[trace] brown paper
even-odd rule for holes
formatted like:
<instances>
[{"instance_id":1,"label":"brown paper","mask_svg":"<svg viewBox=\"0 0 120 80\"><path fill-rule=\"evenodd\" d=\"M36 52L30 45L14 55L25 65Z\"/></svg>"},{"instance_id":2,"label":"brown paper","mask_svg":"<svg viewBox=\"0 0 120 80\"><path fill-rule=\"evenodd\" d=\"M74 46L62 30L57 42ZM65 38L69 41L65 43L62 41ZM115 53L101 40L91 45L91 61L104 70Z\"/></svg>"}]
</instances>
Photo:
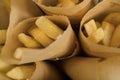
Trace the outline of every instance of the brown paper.
<instances>
[{"instance_id":1,"label":"brown paper","mask_svg":"<svg viewBox=\"0 0 120 80\"><path fill-rule=\"evenodd\" d=\"M56 69L52 64L45 62L36 62L36 68L31 78L29 79L32 80L64 80L63 75L62 77L62 73L61 75L59 71L58 73L57 67Z\"/></svg>"},{"instance_id":2,"label":"brown paper","mask_svg":"<svg viewBox=\"0 0 120 80\"><path fill-rule=\"evenodd\" d=\"M79 45L73 30L67 17L63 16L45 16L59 26L63 29L65 29L64 33L62 34L60 38L55 41L45 48L41 49L32 49L26 48L28 49L23 49L23 56L21 60L18 60L13 57L15 50L20 47L23 47L23 45L19 42L18 37L17 37L19 33L24 32L26 32L28 28L29 28L36 22L34 21L38 18L30 18L22 21L17 24L12 30L10 29L9 28L7 38L10 40L7 40L5 46L3 48L1 57L7 62L11 64L20 64L33 62L45 60L54 59L58 60L65 59L71 57L75 55L79 52Z\"/></svg>"},{"instance_id":3,"label":"brown paper","mask_svg":"<svg viewBox=\"0 0 120 80\"><path fill-rule=\"evenodd\" d=\"M69 17L71 21L72 24L79 24L80 21L84 14L95 5L98 1L99 0L80 0L80 3L75 6L71 7L55 7L55 6L58 2L57 1L59 0L33 0L47 15L55 15L53 14L58 15L64 15Z\"/></svg>"},{"instance_id":4,"label":"brown paper","mask_svg":"<svg viewBox=\"0 0 120 80\"><path fill-rule=\"evenodd\" d=\"M84 25L84 23L85 23L91 19L95 19L97 21L103 22L102 21L106 15L107 15L112 12L120 12L120 1L118 0L113 0L115 1L111 0L105 0L103 1L97 5L87 13L86 14L83 18L81 22L81 25L79 35L82 46L85 52L89 55L100 57L107 57L120 55L120 50L119 48L109 47L102 45L96 44L92 42L86 38L82 31L82 29Z\"/></svg>"},{"instance_id":5,"label":"brown paper","mask_svg":"<svg viewBox=\"0 0 120 80\"><path fill-rule=\"evenodd\" d=\"M120 56L114 56L116 57L111 57L106 59L106 60L101 62L100 64L99 62L99 69L98 67L99 72L98 70L99 73L99 76L101 80L120 80L119 73L120 75Z\"/></svg>"},{"instance_id":6,"label":"brown paper","mask_svg":"<svg viewBox=\"0 0 120 80\"><path fill-rule=\"evenodd\" d=\"M0 2L0 29L6 29L8 27L9 21L9 14L6 8L5 7L5 6L1 0Z\"/></svg>"},{"instance_id":7,"label":"brown paper","mask_svg":"<svg viewBox=\"0 0 120 80\"><path fill-rule=\"evenodd\" d=\"M81 57L83 58L79 57L75 57L68 60L62 62L62 66L63 70L67 73L66 74L72 78L72 80L120 80L119 73L120 75L120 57L118 56L116 57L112 57L105 59L101 60L103 59L97 58L87 58L83 57L85 58Z\"/></svg>"},{"instance_id":8,"label":"brown paper","mask_svg":"<svg viewBox=\"0 0 120 80\"><path fill-rule=\"evenodd\" d=\"M33 2L32 0L11 0L11 6L10 19L9 28L10 26L9 30L10 29L17 25L17 23L18 23L23 20L27 18L38 16L42 15L42 13L39 9Z\"/></svg>"},{"instance_id":9,"label":"brown paper","mask_svg":"<svg viewBox=\"0 0 120 80\"><path fill-rule=\"evenodd\" d=\"M98 58L90 58L78 57L74 57L72 58L62 62L62 66L61 66L66 74L73 80L100 80L98 79L99 77L98 73L97 70L98 72L98 67L97 66L100 59Z\"/></svg>"}]
</instances>

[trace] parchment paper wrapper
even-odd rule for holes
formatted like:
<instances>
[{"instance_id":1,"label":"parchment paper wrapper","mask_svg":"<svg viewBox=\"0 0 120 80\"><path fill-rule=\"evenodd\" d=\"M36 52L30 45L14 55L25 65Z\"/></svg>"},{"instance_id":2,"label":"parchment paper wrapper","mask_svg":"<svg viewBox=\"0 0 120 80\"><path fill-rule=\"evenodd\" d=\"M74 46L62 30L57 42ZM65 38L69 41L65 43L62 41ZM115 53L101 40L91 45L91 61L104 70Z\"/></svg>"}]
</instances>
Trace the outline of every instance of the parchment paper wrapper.
<instances>
[{"instance_id":1,"label":"parchment paper wrapper","mask_svg":"<svg viewBox=\"0 0 120 80\"><path fill-rule=\"evenodd\" d=\"M32 80L64 80L64 76L63 78L62 74L60 74L60 72L56 69L58 68L55 68L52 64L45 62L36 62L36 68L31 78L29 79Z\"/></svg>"},{"instance_id":2,"label":"parchment paper wrapper","mask_svg":"<svg viewBox=\"0 0 120 80\"><path fill-rule=\"evenodd\" d=\"M27 18L38 16L42 15L42 13L39 9L34 3L32 0L11 0L11 6L10 19L9 28L10 26L9 30L10 29L16 26L17 24L18 23L23 20Z\"/></svg>"},{"instance_id":3,"label":"parchment paper wrapper","mask_svg":"<svg viewBox=\"0 0 120 80\"><path fill-rule=\"evenodd\" d=\"M9 40L8 39L4 47L3 48L1 57L7 62L11 64L21 64L33 62L52 59L58 60L65 59L71 57L75 55L79 52L79 45L73 30L67 17L63 16L45 16L59 26L63 29L65 29L64 32L59 39L55 40L55 41L45 48L41 49L28 49L28 48L23 50L23 56L21 60L16 60L13 56L16 49L20 47L24 47L23 46L19 41L17 37L19 33L24 32L26 32L28 29L29 28L34 24L37 18L31 18L24 20L19 23L11 30L9 29L7 37Z\"/></svg>"},{"instance_id":4,"label":"parchment paper wrapper","mask_svg":"<svg viewBox=\"0 0 120 80\"><path fill-rule=\"evenodd\" d=\"M3 4L2 0L0 0L0 29L6 29L8 27L9 21L9 14L6 8L5 9L5 5Z\"/></svg>"},{"instance_id":5,"label":"parchment paper wrapper","mask_svg":"<svg viewBox=\"0 0 120 80\"><path fill-rule=\"evenodd\" d=\"M81 22L80 30L79 35L82 46L85 52L89 55L100 57L107 57L120 55L120 49L118 48L103 46L105 45L96 44L92 42L86 38L82 31L82 29L84 25L84 23L85 23L91 19L95 19L97 21L103 22L102 21L106 15L107 15L112 12L120 12L120 1L118 0L113 0L115 1L111 0L103 0L102 2L97 5L87 13L86 14L83 18Z\"/></svg>"},{"instance_id":6,"label":"parchment paper wrapper","mask_svg":"<svg viewBox=\"0 0 120 80\"><path fill-rule=\"evenodd\" d=\"M98 66L100 66L98 68L99 72L99 76L101 80L120 80L119 73L120 75L120 56L114 56L109 58L108 58L105 60L101 62L100 62Z\"/></svg>"},{"instance_id":7,"label":"parchment paper wrapper","mask_svg":"<svg viewBox=\"0 0 120 80\"><path fill-rule=\"evenodd\" d=\"M91 58L75 57L68 60L64 61L63 60L62 67L63 69L67 74L69 76L73 79L71 80L120 80L119 73L120 75L120 66L119 61L120 63L120 57L111 57L104 60L103 60L99 58Z\"/></svg>"},{"instance_id":8,"label":"parchment paper wrapper","mask_svg":"<svg viewBox=\"0 0 120 80\"><path fill-rule=\"evenodd\" d=\"M75 6L71 7L55 7L55 6L58 2L58 0L33 0L47 15L55 15L53 14L58 15L64 15L69 17L71 21L72 24L79 24L80 21L84 14L95 5L98 1L99 0L80 0L80 3Z\"/></svg>"},{"instance_id":9,"label":"parchment paper wrapper","mask_svg":"<svg viewBox=\"0 0 120 80\"><path fill-rule=\"evenodd\" d=\"M98 58L88 58L78 57L74 57L72 58L71 58L67 60L62 62L62 67L65 73L73 80L98 80L97 77L98 79L97 65L100 59Z\"/></svg>"}]
</instances>

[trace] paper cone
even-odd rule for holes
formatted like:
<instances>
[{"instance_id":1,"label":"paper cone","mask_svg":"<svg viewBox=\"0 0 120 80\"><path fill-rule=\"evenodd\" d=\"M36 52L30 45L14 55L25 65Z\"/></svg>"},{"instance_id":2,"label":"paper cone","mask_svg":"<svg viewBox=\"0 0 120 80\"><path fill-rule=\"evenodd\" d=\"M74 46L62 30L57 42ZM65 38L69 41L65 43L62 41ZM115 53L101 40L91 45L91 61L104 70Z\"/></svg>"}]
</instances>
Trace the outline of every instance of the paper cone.
<instances>
[{"instance_id":1,"label":"paper cone","mask_svg":"<svg viewBox=\"0 0 120 80\"><path fill-rule=\"evenodd\" d=\"M109 47L102 45L96 44L92 42L86 38L82 31L82 29L84 25L84 23L85 23L91 19L95 19L97 21L103 22L102 21L106 15L107 15L112 12L120 12L120 1L118 0L113 0L115 1L111 0L103 0L102 2L97 5L92 9L86 13L86 14L83 18L81 22L81 24L79 33L79 37L83 48L85 52L89 55L100 57L108 57L118 55L120 55L120 50L119 48Z\"/></svg>"},{"instance_id":2,"label":"paper cone","mask_svg":"<svg viewBox=\"0 0 120 80\"><path fill-rule=\"evenodd\" d=\"M72 58L62 62L62 67L66 74L73 80L98 80L99 76L98 75L97 69L97 65L100 59L98 58L86 58L80 57L82 58L78 57L74 57Z\"/></svg>"},{"instance_id":3,"label":"paper cone","mask_svg":"<svg viewBox=\"0 0 120 80\"><path fill-rule=\"evenodd\" d=\"M5 7L5 6L1 0L0 2L0 29L6 29L8 27L9 21L9 14L6 8Z\"/></svg>"},{"instance_id":4,"label":"paper cone","mask_svg":"<svg viewBox=\"0 0 120 80\"><path fill-rule=\"evenodd\" d=\"M31 78L29 79L32 80L64 80L63 75L62 77L62 73L61 75L59 71L58 73L58 71L54 66L49 63L45 62L36 62L36 68Z\"/></svg>"},{"instance_id":5,"label":"paper cone","mask_svg":"<svg viewBox=\"0 0 120 80\"><path fill-rule=\"evenodd\" d=\"M68 60L62 62L62 67L63 69L67 74L69 76L73 79L71 80L120 80L119 73L120 75L120 66L119 61L120 63L120 57L112 57L105 59L101 60L103 59L97 58L87 58L75 57L73 58L72 58Z\"/></svg>"},{"instance_id":6,"label":"paper cone","mask_svg":"<svg viewBox=\"0 0 120 80\"><path fill-rule=\"evenodd\" d=\"M60 38L56 40L48 46L46 48L40 49L32 49L26 48L28 49L23 49L22 54L23 52L23 56L21 60L18 60L13 57L15 50L20 47L24 47L23 46L19 41L17 37L19 33L24 32L26 32L28 29L29 28L34 24L37 18L30 18L20 22L20 23L13 28L14 29L10 31L10 29L9 29L7 38L10 40L7 40L5 46L3 48L1 57L7 62L11 64L20 64L33 62L45 60L49 60L53 59L58 60L65 59L71 57L75 55L79 52L79 45L73 30L67 17L63 16L45 16L59 26L61 26L61 28L65 29L64 33L62 34L61 38Z\"/></svg>"},{"instance_id":7,"label":"paper cone","mask_svg":"<svg viewBox=\"0 0 120 80\"><path fill-rule=\"evenodd\" d=\"M64 15L69 17L71 21L71 23L75 25L75 24L79 24L79 23L81 19L87 11L93 7L98 1L99 0L80 0L80 3L75 6L71 7L55 7L55 5L56 5L58 0L48 0L50 1L46 0L33 0L47 15L55 15L53 14L58 15Z\"/></svg>"}]
</instances>

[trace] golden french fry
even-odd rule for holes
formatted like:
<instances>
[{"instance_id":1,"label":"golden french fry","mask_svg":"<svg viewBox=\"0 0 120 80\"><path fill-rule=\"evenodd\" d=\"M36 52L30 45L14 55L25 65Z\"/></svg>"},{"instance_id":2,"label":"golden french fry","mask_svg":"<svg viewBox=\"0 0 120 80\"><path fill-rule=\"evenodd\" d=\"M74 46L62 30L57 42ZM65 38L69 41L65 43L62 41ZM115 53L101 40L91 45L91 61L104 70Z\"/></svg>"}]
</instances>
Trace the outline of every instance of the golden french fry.
<instances>
[{"instance_id":1,"label":"golden french fry","mask_svg":"<svg viewBox=\"0 0 120 80\"><path fill-rule=\"evenodd\" d=\"M74 2L76 1L72 0L74 1L70 0L61 0L57 1L59 2L57 5L57 7L68 7L75 6L75 3Z\"/></svg>"},{"instance_id":2,"label":"golden french fry","mask_svg":"<svg viewBox=\"0 0 120 80\"><path fill-rule=\"evenodd\" d=\"M18 79L16 80L21 79L29 79L32 75L35 69L35 67L31 65L23 65L25 66L20 66L16 67L9 71L8 71L6 75L11 78L14 79Z\"/></svg>"},{"instance_id":3,"label":"golden french fry","mask_svg":"<svg viewBox=\"0 0 120 80\"><path fill-rule=\"evenodd\" d=\"M116 26L118 26L120 23L120 12L113 12L115 13L110 13L109 15L105 17L104 21L108 22L115 25Z\"/></svg>"},{"instance_id":4,"label":"golden french fry","mask_svg":"<svg viewBox=\"0 0 120 80\"><path fill-rule=\"evenodd\" d=\"M7 30L0 30L0 44L4 44L6 40L6 34Z\"/></svg>"},{"instance_id":5,"label":"golden french fry","mask_svg":"<svg viewBox=\"0 0 120 80\"><path fill-rule=\"evenodd\" d=\"M29 34L37 41L45 47L46 47L53 42L53 40L49 38L46 34L37 27L35 27L29 30L28 31Z\"/></svg>"},{"instance_id":6,"label":"golden french fry","mask_svg":"<svg viewBox=\"0 0 120 80\"><path fill-rule=\"evenodd\" d=\"M119 47L120 45L120 24L119 27L118 25L113 33L113 35L111 41L110 46L115 47Z\"/></svg>"},{"instance_id":7,"label":"golden french fry","mask_svg":"<svg viewBox=\"0 0 120 80\"><path fill-rule=\"evenodd\" d=\"M21 59L23 56L22 49L25 49L23 48L17 48L14 54L14 58L19 59Z\"/></svg>"},{"instance_id":8,"label":"golden french fry","mask_svg":"<svg viewBox=\"0 0 120 80\"><path fill-rule=\"evenodd\" d=\"M35 23L39 29L43 31L46 35L55 40L56 40L59 35L63 34L63 30L60 28L46 17L42 16L38 18Z\"/></svg>"},{"instance_id":9,"label":"golden french fry","mask_svg":"<svg viewBox=\"0 0 120 80\"><path fill-rule=\"evenodd\" d=\"M114 25L113 25L109 23L104 21L103 23L102 21L102 26L104 33L104 39L102 41L104 45L109 46L110 44L111 39L113 32L115 28Z\"/></svg>"},{"instance_id":10,"label":"golden french fry","mask_svg":"<svg viewBox=\"0 0 120 80\"><path fill-rule=\"evenodd\" d=\"M18 36L19 41L25 45L26 47L31 48L37 48L42 47L38 42L31 37L23 33L20 33Z\"/></svg>"},{"instance_id":11,"label":"golden french fry","mask_svg":"<svg viewBox=\"0 0 120 80\"><path fill-rule=\"evenodd\" d=\"M6 72L15 66L11 65L10 65L6 63L2 60L0 58L0 72Z\"/></svg>"},{"instance_id":12,"label":"golden french fry","mask_svg":"<svg viewBox=\"0 0 120 80\"><path fill-rule=\"evenodd\" d=\"M104 32L102 28L99 28L89 36L88 39L95 43L98 43L103 40L104 36Z\"/></svg>"},{"instance_id":13,"label":"golden french fry","mask_svg":"<svg viewBox=\"0 0 120 80\"><path fill-rule=\"evenodd\" d=\"M91 20L85 24L84 25L86 31L89 37L93 32L95 32L97 30L97 26L95 21L93 19Z\"/></svg>"}]
</instances>

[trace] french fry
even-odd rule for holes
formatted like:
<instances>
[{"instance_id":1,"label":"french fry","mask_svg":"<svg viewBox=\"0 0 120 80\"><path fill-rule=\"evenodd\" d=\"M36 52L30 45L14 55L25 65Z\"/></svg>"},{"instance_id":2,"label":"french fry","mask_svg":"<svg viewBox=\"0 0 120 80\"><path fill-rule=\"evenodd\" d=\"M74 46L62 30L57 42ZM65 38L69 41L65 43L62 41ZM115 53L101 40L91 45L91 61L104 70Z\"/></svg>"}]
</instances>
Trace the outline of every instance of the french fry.
<instances>
[{"instance_id":1,"label":"french fry","mask_svg":"<svg viewBox=\"0 0 120 80\"><path fill-rule=\"evenodd\" d=\"M93 19L91 20L85 24L84 25L86 31L89 37L93 32L95 32L97 30L97 26L95 21Z\"/></svg>"},{"instance_id":2,"label":"french fry","mask_svg":"<svg viewBox=\"0 0 120 80\"><path fill-rule=\"evenodd\" d=\"M49 38L46 34L37 27L35 27L29 30L28 31L29 34L37 41L45 47L46 47L53 42L53 40Z\"/></svg>"},{"instance_id":3,"label":"french fry","mask_svg":"<svg viewBox=\"0 0 120 80\"><path fill-rule=\"evenodd\" d=\"M9 71L8 71L6 75L11 78L14 79L18 79L16 80L21 79L19 80L24 79L29 79L32 75L35 69L35 67L31 65L23 65L25 66L20 66L16 67Z\"/></svg>"},{"instance_id":4,"label":"french fry","mask_svg":"<svg viewBox=\"0 0 120 80\"><path fill-rule=\"evenodd\" d=\"M25 47L30 48L37 48L42 47L38 42L31 37L23 33L20 33L18 36L19 41L25 45Z\"/></svg>"},{"instance_id":5,"label":"french fry","mask_svg":"<svg viewBox=\"0 0 120 80\"><path fill-rule=\"evenodd\" d=\"M108 22L116 26L118 26L120 23L120 12L113 12L115 13L110 13L109 15L105 17L104 21Z\"/></svg>"},{"instance_id":6,"label":"french fry","mask_svg":"<svg viewBox=\"0 0 120 80\"><path fill-rule=\"evenodd\" d=\"M46 17L42 16L38 18L35 23L39 29L43 31L46 35L55 40L56 40L59 35L63 34L63 30L60 28Z\"/></svg>"},{"instance_id":7,"label":"french fry","mask_svg":"<svg viewBox=\"0 0 120 80\"><path fill-rule=\"evenodd\" d=\"M120 47L120 24L119 27L118 25L113 33L113 35L111 41L110 46L115 47Z\"/></svg>"},{"instance_id":8,"label":"french fry","mask_svg":"<svg viewBox=\"0 0 120 80\"><path fill-rule=\"evenodd\" d=\"M11 65L10 65L6 63L2 60L0 58L0 72L6 72L15 66Z\"/></svg>"},{"instance_id":9,"label":"french fry","mask_svg":"<svg viewBox=\"0 0 120 80\"><path fill-rule=\"evenodd\" d=\"M95 43L98 43L103 40L104 36L104 32L102 28L99 28L89 36L88 39Z\"/></svg>"},{"instance_id":10,"label":"french fry","mask_svg":"<svg viewBox=\"0 0 120 80\"><path fill-rule=\"evenodd\" d=\"M113 25L109 23L104 21L103 23L102 21L102 26L104 33L104 39L102 41L104 45L109 46L110 44L111 39L113 32L115 28L114 25Z\"/></svg>"},{"instance_id":11,"label":"french fry","mask_svg":"<svg viewBox=\"0 0 120 80\"><path fill-rule=\"evenodd\" d=\"M14 58L15 58L19 60L21 59L23 55L22 50L23 49L25 48L17 48L14 54Z\"/></svg>"},{"instance_id":12,"label":"french fry","mask_svg":"<svg viewBox=\"0 0 120 80\"><path fill-rule=\"evenodd\" d=\"M0 44L4 44L6 40L6 34L7 30L0 30Z\"/></svg>"},{"instance_id":13,"label":"french fry","mask_svg":"<svg viewBox=\"0 0 120 80\"><path fill-rule=\"evenodd\" d=\"M68 7L75 6L75 3L74 2L76 1L72 0L74 1L70 0L61 0L57 1L59 2L57 5L57 7Z\"/></svg>"}]
</instances>

